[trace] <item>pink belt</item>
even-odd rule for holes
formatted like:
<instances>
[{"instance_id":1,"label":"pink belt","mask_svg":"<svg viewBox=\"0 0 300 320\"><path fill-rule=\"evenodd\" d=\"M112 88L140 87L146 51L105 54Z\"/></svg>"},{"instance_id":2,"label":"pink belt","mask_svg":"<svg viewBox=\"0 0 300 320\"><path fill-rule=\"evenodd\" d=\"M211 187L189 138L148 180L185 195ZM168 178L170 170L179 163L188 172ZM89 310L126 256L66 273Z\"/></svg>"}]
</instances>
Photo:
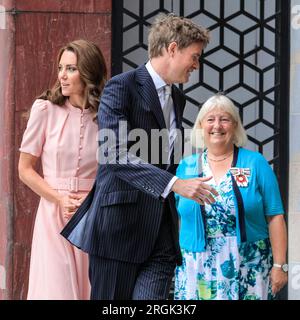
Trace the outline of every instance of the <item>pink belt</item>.
<instances>
[{"instance_id":1,"label":"pink belt","mask_svg":"<svg viewBox=\"0 0 300 320\"><path fill-rule=\"evenodd\" d=\"M93 179L84 179L76 177L66 178L46 177L45 176L45 180L53 189L62 190L67 190L71 192L86 191L90 191L92 187L95 180Z\"/></svg>"}]
</instances>

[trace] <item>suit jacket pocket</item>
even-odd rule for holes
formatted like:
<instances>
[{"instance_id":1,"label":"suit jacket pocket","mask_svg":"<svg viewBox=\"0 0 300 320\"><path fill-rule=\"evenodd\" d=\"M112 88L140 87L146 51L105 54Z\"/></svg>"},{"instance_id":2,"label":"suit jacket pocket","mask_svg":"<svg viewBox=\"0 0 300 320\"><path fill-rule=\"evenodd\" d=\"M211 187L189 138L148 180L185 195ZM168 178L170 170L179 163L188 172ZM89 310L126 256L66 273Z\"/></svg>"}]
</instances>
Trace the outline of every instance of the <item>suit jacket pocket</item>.
<instances>
[{"instance_id":1,"label":"suit jacket pocket","mask_svg":"<svg viewBox=\"0 0 300 320\"><path fill-rule=\"evenodd\" d=\"M106 193L101 195L100 203L100 207L108 206L113 205L131 203L136 203L138 198L139 191L137 190L131 190L129 191L119 191Z\"/></svg>"}]
</instances>

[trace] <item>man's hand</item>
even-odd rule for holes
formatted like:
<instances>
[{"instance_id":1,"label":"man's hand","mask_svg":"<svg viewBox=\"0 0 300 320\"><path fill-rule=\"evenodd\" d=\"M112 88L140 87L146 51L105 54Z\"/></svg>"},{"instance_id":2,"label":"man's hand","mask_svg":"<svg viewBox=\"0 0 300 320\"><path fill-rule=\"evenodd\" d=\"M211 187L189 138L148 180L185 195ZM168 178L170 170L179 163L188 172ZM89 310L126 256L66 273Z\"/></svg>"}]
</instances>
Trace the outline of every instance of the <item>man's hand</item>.
<instances>
[{"instance_id":1,"label":"man's hand","mask_svg":"<svg viewBox=\"0 0 300 320\"><path fill-rule=\"evenodd\" d=\"M202 205L205 203L210 204L215 202L214 196L219 196L218 192L213 188L204 182L209 180L213 177L207 177L203 178L197 178L182 180L184 179L177 179L175 183L174 183L172 187L172 191L186 198L192 199Z\"/></svg>"}]
</instances>

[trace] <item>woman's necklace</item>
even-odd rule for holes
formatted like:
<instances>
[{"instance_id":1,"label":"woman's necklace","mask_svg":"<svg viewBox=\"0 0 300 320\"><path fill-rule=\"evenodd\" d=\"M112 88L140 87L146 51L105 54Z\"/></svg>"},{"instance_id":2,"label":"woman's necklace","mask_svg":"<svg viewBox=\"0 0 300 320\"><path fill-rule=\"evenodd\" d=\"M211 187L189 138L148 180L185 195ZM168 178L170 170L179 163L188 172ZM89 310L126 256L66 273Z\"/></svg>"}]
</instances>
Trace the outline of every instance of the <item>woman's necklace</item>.
<instances>
[{"instance_id":1,"label":"woman's necklace","mask_svg":"<svg viewBox=\"0 0 300 320\"><path fill-rule=\"evenodd\" d=\"M220 159L214 159L210 158L207 154L207 158L211 161L216 162L220 162L225 160L231 156L233 152L232 150L229 154Z\"/></svg>"}]
</instances>

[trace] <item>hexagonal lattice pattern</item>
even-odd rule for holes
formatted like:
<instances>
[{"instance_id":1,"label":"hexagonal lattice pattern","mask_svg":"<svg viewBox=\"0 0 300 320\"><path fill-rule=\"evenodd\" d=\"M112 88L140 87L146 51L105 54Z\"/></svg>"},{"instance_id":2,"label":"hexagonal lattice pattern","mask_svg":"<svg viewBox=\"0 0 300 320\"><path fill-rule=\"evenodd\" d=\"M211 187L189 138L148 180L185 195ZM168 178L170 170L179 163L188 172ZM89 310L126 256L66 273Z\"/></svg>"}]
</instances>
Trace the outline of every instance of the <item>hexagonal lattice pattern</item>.
<instances>
[{"instance_id":1,"label":"hexagonal lattice pattern","mask_svg":"<svg viewBox=\"0 0 300 320\"><path fill-rule=\"evenodd\" d=\"M173 12L179 15L188 17L211 30L211 40L202 57L202 65L199 71L195 71L188 83L180 86L186 94L188 102L184 115L184 126L188 127L192 125L197 115L197 111L203 102L213 94L219 91L224 91L235 103L239 109L249 137L249 148L262 151L270 162L278 158L278 135L280 131L279 125L278 98L280 94L280 70L277 66L281 63L278 45L281 31L275 28L281 25L281 13L276 0L253 0L249 1L215 0L154 0L150 1L136 0L124 0L122 10L123 19L122 32L122 53L118 61L119 69L115 73L125 71L135 67L147 61L147 35L148 27L159 12Z\"/></svg>"}]
</instances>

